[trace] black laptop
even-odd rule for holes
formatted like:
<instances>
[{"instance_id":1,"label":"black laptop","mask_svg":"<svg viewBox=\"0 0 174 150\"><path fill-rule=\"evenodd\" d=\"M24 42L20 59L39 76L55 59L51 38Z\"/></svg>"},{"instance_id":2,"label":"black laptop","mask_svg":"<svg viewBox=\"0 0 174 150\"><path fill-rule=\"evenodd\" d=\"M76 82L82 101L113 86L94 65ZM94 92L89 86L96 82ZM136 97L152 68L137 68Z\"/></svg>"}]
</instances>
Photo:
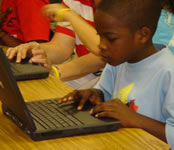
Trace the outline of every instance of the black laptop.
<instances>
[{"instance_id":1,"label":"black laptop","mask_svg":"<svg viewBox=\"0 0 174 150\"><path fill-rule=\"evenodd\" d=\"M2 102L2 109L4 114L10 119L28 135L34 140L42 140L55 138L75 135L92 133L110 131L115 130L120 127L120 122L116 120L109 118L104 118L98 119L93 116L89 114L90 105L86 105L83 111L77 111L77 103L73 102L61 104L57 103L58 99L54 99L44 100L39 101L25 102L19 90L14 77L11 71L10 66L8 62L6 57L2 51L0 51L0 99Z\"/></svg>"},{"instance_id":2,"label":"black laptop","mask_svg":"<svg viewBox=\"0 0 174 150\"><path fill-rule=\"evenodd\" d=\"M48 77L49 73L49 71L45 68L40 65L36 64L33 64L29 63L29 61L30 57L26 57L28 58L22 60L21 63L16 63L16 59L15 58L11 60L8 60L13 74L15 77L16 81L26 80L39 79ZM0 48L0 51L3 52L2 48Z\"/></svg>"}]
</instances>

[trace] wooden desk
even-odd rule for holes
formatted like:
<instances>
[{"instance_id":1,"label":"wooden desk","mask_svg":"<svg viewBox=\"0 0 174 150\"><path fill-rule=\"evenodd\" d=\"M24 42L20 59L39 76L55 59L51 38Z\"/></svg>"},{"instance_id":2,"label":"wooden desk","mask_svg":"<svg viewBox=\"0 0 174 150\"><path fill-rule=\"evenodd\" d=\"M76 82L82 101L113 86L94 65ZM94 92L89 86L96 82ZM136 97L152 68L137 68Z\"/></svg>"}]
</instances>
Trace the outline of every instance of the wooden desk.
<instances>
[{"instance_id":1,"label":"wooden desk","mask_svg":"<svg viewBox=\"0 0 174 150\"><path fill-rule=\"evenodd\" d=\"M134 128L122 128L116 131L112 132L101 133L85 135L71 137L59 138L51 140L40 141L36 142L32 141L29 137L14 124L3 115L0 107L0 150L168 150L169 146L165 143L153 136L143 130ZM26 101L43 99L61 97L73 90L66 85L58 81L53 77L49 75L49 78L40 80L18 82L18 85L24 98Z\"/></svg>"}]
</instances>

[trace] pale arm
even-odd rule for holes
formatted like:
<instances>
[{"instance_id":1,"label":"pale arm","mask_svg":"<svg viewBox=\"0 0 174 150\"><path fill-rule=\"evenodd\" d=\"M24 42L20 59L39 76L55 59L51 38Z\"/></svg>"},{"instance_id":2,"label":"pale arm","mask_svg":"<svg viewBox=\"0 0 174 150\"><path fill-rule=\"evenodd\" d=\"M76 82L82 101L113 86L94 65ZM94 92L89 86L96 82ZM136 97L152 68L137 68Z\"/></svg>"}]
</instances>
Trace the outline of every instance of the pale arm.
<instances>
[{"instance_id":1,"label":"pale arm","mask_svg":"<svg viewBox=\"0 0 174 150\"><path fill-rule=\"evenodd\" d=\"M74 43L74 38L68 35L61 33L56 33L56 31L53 37L50 42L42 43L40 43L40 48L44 50L46 53L48 58L51 62L53 64L58 64L62 63L68 59L72 54L75 46Z\"/></svg>"},{"instance_id":2,"label":"pale arm","mask_svg":"<svg viewBox=\"0 0 174 150\"><path fill-rule=\"evenodd\" d=\"M70 22L70 23L73 28L75 32L83 43L90 51L94 53L98 53L99 49L98 47L100 40L100 38L98 34L97 36L97 32L94 27L90 25L85 21L84 20L81 16L74 11L72 10L64 12L62 18L63 16L63 20L60 20L60 19L59 15L61 11L65 8L66 8L64 5L60 4L51 4L44 7L44 11L45 15L49 17L52 20L60 22L61 21L66 21Z\"/></svg>"},{"instance_id":3,"label":"pale arm","mask_svg":"<svg viewBox=\"0 0 174 150\"><path fill-rule=\"evenodd\" d=\"M95 54L90 53L86 55L69 62L59 65L58 67L61 74L61 80L64 81L73 80L81 77L90 73L96 72L97 71L105 66L105 63L99 57L94 55Z\"/></svg>"},{"instance_id":4,"label":"pale arm","mask_svg":"<svg viewBox=\"0 0 174 150\"><path fill-rule=\"evenodd\" d=\"M80 39L84 44L91 52L96 53L99 51L98 44L99 46L100 39L99 34L98 36L97 32L94 27L93 27L83 20L78 14L73 11L68 11L68 12L64 14L64 19L70 22L77 35L78 35Z\"/></svg>"}]
</instances>

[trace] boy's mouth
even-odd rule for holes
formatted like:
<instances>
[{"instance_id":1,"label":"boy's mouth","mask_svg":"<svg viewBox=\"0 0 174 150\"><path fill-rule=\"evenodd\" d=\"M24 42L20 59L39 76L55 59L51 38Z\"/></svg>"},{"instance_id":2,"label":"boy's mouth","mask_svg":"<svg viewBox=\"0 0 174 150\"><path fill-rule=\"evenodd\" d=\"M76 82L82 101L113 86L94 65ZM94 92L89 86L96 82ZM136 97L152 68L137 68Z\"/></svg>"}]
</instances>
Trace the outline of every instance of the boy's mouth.
<instances>
[{"instance_id":1,"label":"boy's mouth","mask_svg":"<svg viewBox=\"0 0 174 150\"><path fill-rule=\"evenodd\" d=\"M103 55L100 56L102 57L103 61L108 62L110 59L111 58Z\"/></svg>"}]
</instances>

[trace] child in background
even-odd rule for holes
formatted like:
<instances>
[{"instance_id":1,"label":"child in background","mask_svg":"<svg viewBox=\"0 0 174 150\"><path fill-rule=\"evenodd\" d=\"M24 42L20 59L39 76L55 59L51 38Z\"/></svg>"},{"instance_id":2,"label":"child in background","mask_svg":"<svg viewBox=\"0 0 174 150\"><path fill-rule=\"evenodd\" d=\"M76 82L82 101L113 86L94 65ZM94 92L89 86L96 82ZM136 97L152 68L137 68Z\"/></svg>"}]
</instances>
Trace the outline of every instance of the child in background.
<instances>
[{"instance_id":1,"label":"child in background","mask_svg":"<svg viewBox=\"0 0 174 150\"><path fill-rule=\"evenodd\" d=\"M174 0L162 0L162 5L163 9L161 13L161 15L159 19L157 29L153 37L153 41L154 43L158 43L165 44L172 52L174 55Z\"/></svg>"},{"instance_id":2,"label":"child in background","mask_svg":"<svg viewBox=\"0 0 174 150\"><path fill-rule=\"evenodd\" d=\"M167 47L159 51L154 46L152 42L152 37L155 32L161 11L161 6L158 0L112 0L103 0L97 9L95 15L95 26L100 37L100 44L99 46L100 50L98 54L107 64L98 83L93 89L77 90L69 94L59 101L60 104L68 101L79 100L80 103L77 109L81 111L88 100L92 103L97 105L91 109L90 113L96 117L111 117L120 120L122 127L133 128L141 128L168 143L174 149L174 96L173 92L174 86L174 57Z\"/></svg>"},{"instance_id":3,"label":"child in background","mask_svg":"<svg viewBox=\"0 0 174 150\"><path fill-rule=\"evenodd\" d=\"M0 26L0 44L5 46L9 46L13 47L25 42L36 41L41 42L50 40L49 39L50 27L50 23L48 19L41 14L41 8L47 4L49 4L49 0L0 0L0 9L1 13L7 11L5 10L11 9L11 11L6 17L3 22Z\"/></svg>"}]
</instances>

